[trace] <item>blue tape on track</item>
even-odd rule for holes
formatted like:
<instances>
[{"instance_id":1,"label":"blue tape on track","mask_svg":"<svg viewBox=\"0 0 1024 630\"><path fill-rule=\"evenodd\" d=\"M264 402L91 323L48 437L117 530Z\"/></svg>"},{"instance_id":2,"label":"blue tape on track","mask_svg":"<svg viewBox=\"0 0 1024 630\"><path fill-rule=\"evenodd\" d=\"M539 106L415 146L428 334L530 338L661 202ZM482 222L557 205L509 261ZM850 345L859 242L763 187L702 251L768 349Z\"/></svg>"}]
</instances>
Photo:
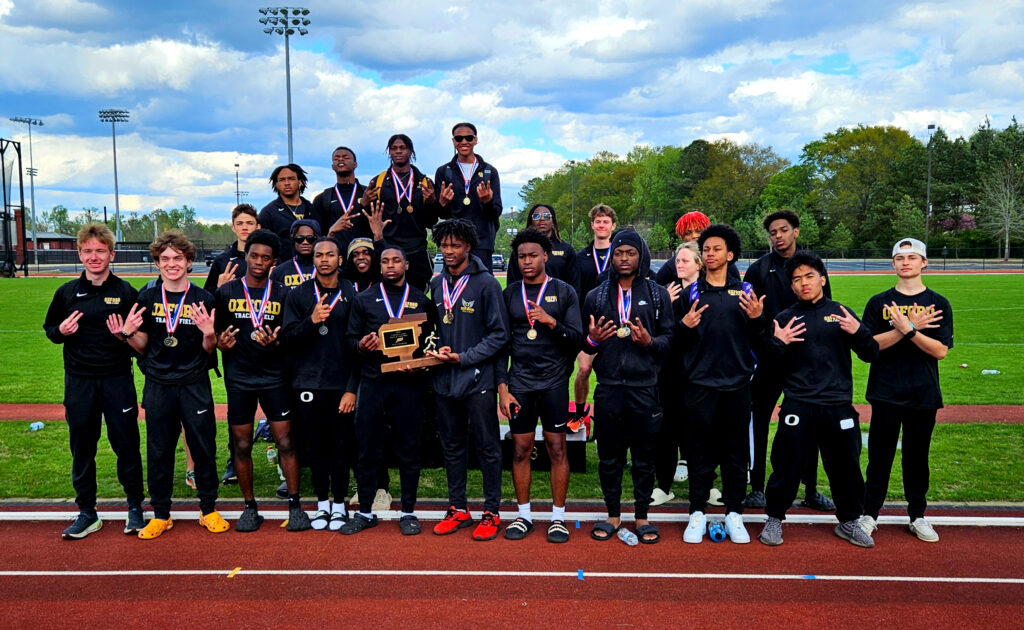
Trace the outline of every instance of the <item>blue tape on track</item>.
<instances>
[{"instance_id":1,"label":"blue tape on track","mask_svg":"<svg viewBox=\"0 0 1024 630\"><path fill-rule=\"evenodd\" d=\"M578 580L584 580L584 576L583 571L582 569L579 569L577 575Z\"/></svg>"}]
</instances>

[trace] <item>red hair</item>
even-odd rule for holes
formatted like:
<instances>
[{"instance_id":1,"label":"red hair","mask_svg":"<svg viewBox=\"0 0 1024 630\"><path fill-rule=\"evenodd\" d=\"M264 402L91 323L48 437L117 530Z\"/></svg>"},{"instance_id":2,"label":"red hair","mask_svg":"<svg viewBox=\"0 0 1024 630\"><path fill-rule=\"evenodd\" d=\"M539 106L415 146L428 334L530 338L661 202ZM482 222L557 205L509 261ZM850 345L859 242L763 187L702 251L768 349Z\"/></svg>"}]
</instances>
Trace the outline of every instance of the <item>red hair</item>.
<instances>
[{"instance_id":1,"label":"red hair","mask_svg":"<svg viewBox=\"0 0 1024 630\"><path fill-rule=\"evenodd\" d=\"M676 223L675 230L677 236L682 238L686 232L694 230L702 231L710 225L710 221L706 215L698 211L692 211L681 216Z\"/></svg>"}]
</instances>

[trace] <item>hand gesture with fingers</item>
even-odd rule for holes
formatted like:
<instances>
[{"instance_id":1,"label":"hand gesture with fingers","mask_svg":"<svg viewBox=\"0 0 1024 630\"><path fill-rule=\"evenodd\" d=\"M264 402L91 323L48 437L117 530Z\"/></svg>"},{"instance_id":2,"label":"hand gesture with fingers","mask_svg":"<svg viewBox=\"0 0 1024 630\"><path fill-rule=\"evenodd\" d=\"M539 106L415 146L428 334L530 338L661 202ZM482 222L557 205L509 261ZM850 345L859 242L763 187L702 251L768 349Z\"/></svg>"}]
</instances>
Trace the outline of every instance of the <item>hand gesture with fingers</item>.
<instances>
[{"instance_id":1,"label":"hand gesture with fingers","mask_svg":"<svg viewBox=\"0 0 1024 630\"><path fill-rule=\"evenodd\" d=\"M765 296L758 298L752 289L749 293L745 292L741 292L739 299L740 306L750 319L755 319L763 313L763 308Z\"/></svg>"},{"instance_id":2,"label":"hand gesture with fingers","mask_svg":"<svg viewBox=\"0 0 1024 630\"><path fill-rule=\"evenodd\" d=\"M614 321L601 316L595 323L594 315L591 315L588 333L591 340L599 344L605 341L615 335L617 327Z\"/></svg>"},{"instance_id":3,"label":"hand gesture with fingers","mask_svg":"<svg viewBox=\"0 0 1024 630\"><path fill-rule=\"evenodd\" d=\"M887 307L890 314L890 322L893 328L897 330L904 335L909 333L914 328L910 320L902 310L894 302Z\"/></svg>"},{"instance_id":4,"label":"hand gesture with fingers","mask_svg":"<svg viewBox=\"0 0 1024 630\"><path fill-rule=\"evenodd\" d=\"M143 324L143 317L144 307L138 304L134 304L125 318L122 324L122 328L119 332L125 335L131 335L140 329ZM120 317L118 314L118 321L120 321Z\"/></svg>"},{"instance_id":5,"label":"hand gesture with fingers","mask_svg":"<svg viewBox=\"0 0 1024 630\"><path fill-rule=\"evenodd\" d=\"M327 320L330 314L331 310L330 306L328 304L329 297L326 293L321 299L314 309L311 315L312 322L315 324L319 324Z\"/></svg>"},{"instance_id":6,"label":"hand gesture with fingers","mask_svg":"<svg viewBox=\"0 0 1024 630\"><path fill-rule=\"evenodd\" d=\"M79 326L78 323L83 314L82 312L75 310L59 325L59 330L63 336L69 336L73 334L77 331Z\"/></svg>"},{"instance_id":7,"label":"hand gesture with fingers","mask_svg":"<svg viewBox=\"0 0 1024 630\"><path fill-rule=\"evenodd\" d=\"M372 203L368 209L362 212L363 216L367 219L375 240L383 240L384 236L384 228L393 221L391 219L383 220L384 204L379 200Z\"/></svg>"},{"instance_id":8,"label":"hand gesture with fingers","mask_svg":"<svg viewBox=\"0 0 1024 630\"><path fill-rule=\"evenodd\" d=\"M557 321L535 302L528 300L528 304L530 308L528 313L529 317L537 323L553 328Z\"/></svg>"},{"instance_id":9,"label":"hand gesture with fingers","mask_svg":"<svg viewBox=\"0 0 1024 630\"><path fill-rule=\"evenodd\" d=\"M442 362L452 364L457 364L460 362L460 358L458 354L453 352L450 346L443 346L435 352L431 351L427 351L427 354L442 361Z\"/></svg>"},{"instance_id":10,"label":"hand gesture with fingers","mask_svg":"<svg viewBox=\"0 0 1024 630\"><path fill-rule=\"evenodd\" d=\"M934 304L930 305L925 309L920 309L915 302L908 320L918 329L922 329L939 328L938 322L944 318L941 315L943 311L934 309Z\"/></svg>"},{"instance_id":11,"label":"hand gesture with fingers","mask_svg":"<svg viewBox=\"0 0 1024 630\"><path fill-rule=\"evenodd\" d=\"M371 186L367 187L364 192L360 202L362 206L367 207L374 201L378 200L379 194L378 189L371 182Z\"/></svg>"},{"instance_id":12,"label":"hand gesture with fingers","mask_svg":"<svg viewBox=\"0 0 1024 630\"><path fill-rule=\"evenodd\" d=\"M454 198L454 191L453 184L441 181L440 188L439 203L442 207L446 207Z\"/></svg>"},{"instance_id":13,"label":"hand gesture with fingers","mask_svg":"<svg viewBox=\"0 0 1024 630\"><path fill-rule=\"evenodd\" d=\"M331 235L351 229L353 225L351 214L353 207L351 205L340 218L330 226L329 231Z\"/></svg>"},{"instance_id":14,"label":"hand gesture with fingers","mask_svg":"<svg viewBox=\"0 0 1024 630\"><path fill-rule=\"evenodd\" d=\"M225 271L219 274L217 281L217 288L235 279L239 264L233 263L229 261L225 267Z\"/></svg>"},{"instance_id":15,"label":"hand gesture with fingers","mask_svg":"<svg viewBox=\"0 0 1024 630\"><path fill-rule=\"evenodd\" d=\"M490 181L484 181L476 187L477 196L482 204L490 202L493 198L493 192Z\"/></svg>"},{"instance_id":16,"label":"hand gesture with fingers","mask_svg":"<svg viewBox=\"0 0 1024 630\"><path fill-rule=\"evenodd\" d=\"M626 324L629 328L631 332L630 336L633 341L642 347L647 347L651 345L652 341L652 337L643 325L639 317L635 318L635 323L627 320Z\"/></svg>"},{"instance_id":17,"label":"hand gesture with fingers","mask_svg":"<svg viewBox=\"0 0 1024 630\"><path fill-rule=\"evenodd\" d=\"M204 303L193 303L191 306L191 319L198 329L206 336L215 335L214 325L215 309L207 312Z\"/></svg>"},{"instance_id":18,"label":"hand gesture with fingers","mask_svg":"<svg viewBox=\"0 0 1024 630\"><path fill-rule=\"evenodd\" d=\"M848 334L852 334L856 333L860 326L859 320L848 312L844 306L840 305L843 316L838 317L841 329Z\"/></svg>"},{"instance_id":19,"label":"hand gesture with fingers","mask_svg":"<svg viewBox=\"0 0 1024 630\"><path fill-rule=\"evenodd\" d=\"M698 305L700 301L698 297L691 305L689 310L683 318L682 323L689 328L694 328L701 323L702 313L707 309L709 305L705 305L698 308Z\"/></svg>"},{"instance_id":20,"label":"hand gesture with fingers","mask_svg":"<svg viewBox=\"0 0 1024 630\"><path fill-rule=\"evenodd\" d=\"M779 322L773 319L774 327L774 336L787 345L794 342L801 342L804 340L801 336L806 329L805 323L797 323L797 319L793 316L785 327L780 327Z\"/></svg>"},{"instance_id":21,"label":"hand gesture with fingers","mask_svg":"<svg viewBox=\"0 0 1024 630\"><path fill-rule=\"evenodd\" d=\"M268 325L265 325L258 330L256 342L265 347L272 345L278 341L278 337L281 327L279 326L273 329Z\"/></svg>"},{"instance_id":22,"label":"hand gesture with fingers","mask_svg":"<svg viewBox=\"0 0 1024 630\"><path fill-rule=\"evenodd\" d=\"M106 321L107 326L110 333L116 336L120 339L121 332L124 325L124 321L119 313L111 313L108 317Z\"/></svg>"},{"instance_id":23,"label":"hand gesture with fingers","mask_svg":"<svg viewBox=\"0 0 1024 630\"><path fill-rule=\"evenodd\" d=\"M424 179L421 183L421 187L423 198L423 204L429 204L435 201L435 190L429 179L424 178Z\"/></svg>"},{"instance_id":24,"label":"hand gesture with fingers","mask_svg":"<svg viewBox=\"0 0 1024 630\"><path fill-rule=\"evenodd\" d=\"M678 282L671 282L666 288L670 296L670 301L674 302L678 299L682 292L682 285Z\"/></svg>"},{"instance_id":25,"label":"hand gesture with fingers","mask_svg":"<svg viewBox=\"0 0 1024 630\"><path fill-rule=\"evenodd\" d=\"M239 330L233 326L229 325L228 328L220 333L217 340L217 345L220 350L227 350L233 348L236 344L236 336Z\"/></svg>"}]
</instances>

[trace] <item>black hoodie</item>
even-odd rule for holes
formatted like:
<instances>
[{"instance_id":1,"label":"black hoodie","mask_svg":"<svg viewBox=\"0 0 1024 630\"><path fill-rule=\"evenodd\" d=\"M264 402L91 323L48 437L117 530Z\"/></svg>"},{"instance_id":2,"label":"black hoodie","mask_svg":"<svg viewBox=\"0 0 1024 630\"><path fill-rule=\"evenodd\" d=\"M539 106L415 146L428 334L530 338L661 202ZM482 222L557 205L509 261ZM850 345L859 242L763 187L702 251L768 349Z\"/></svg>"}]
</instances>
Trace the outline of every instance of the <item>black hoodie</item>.
<instances>
[{"instance_id":1,"label":"black hoodie","mask_svg":"<svg viewBox=\"0 0 1024 630\"><path fill-rule=\"evenodd\" d=\"M456 156L449 162L437 168L435 175L437 186L436 194L440 195L441 181L453 186L454 198L445 206L439 206L441 219L454 218L463 218L469 220L476 228L478 240L478 249L483 250L493 250L495 245L495 235L499 225L499 220L503 210L500 191L500 181L497 169L476 154L476 167L471 179L469 193L466 192L464 177ZM493 194L491 201L485 204L480 202L476 190L477 185L490 181ZM463 202L467 198L471 201L468 205Z\"/></svg>"},{"instance_id":2,"label":"black hoodie","mask_svg":"<svg viewBox=\"0 0 1024 630\"><path fill-rule=\"evenodd\" d=\"M204 283L203 288L212 294L215 294L218 288L218 284L219 277L226 269L229 263L237 265L234 278L239 278L244 277L247 269L246 256L244 251L237 250L237 241L227 246L222 252L218 253L212 262L206 281Z\"/></svg>"},{"instance_id":3,"label":"black hoodie","mask_svg":"<svg viewBox=\"0 0 1024 630\"><path fill-rule=\"evenodd\" d=\"M585 341L583 348L586 353L595 354L594 369L600 384L609 385L647 387L656 385L660 366L671 345L673 318L670 296L666 290L647 278L650 268L650 252L642 238L634 230L621 230L613 239L610 248L612 252L620 245L630 245L637 248L640 253L639 267L632 285L631 320L639 319L652 338L652 343L645 348L634 342L632 336L623 338L613 336L596 347ZM588 330L591 316L597 321L603 316L619 324L618 305L619 276L613 264L609 262L606 279L587 295L583 311L583 326Z\"/></svg>"},{"instance_id":4,"label":"black hoodie","mask_svg":"<svg viewBox=\"0 0 1024 630\"><path fill-rule=\"evenodd\" d=\"M291 239L293 223L297 220L312 218L313 206L308 200L300 196L300 203L295 209L284 203L280 196L263 207L258 216L258 221L261 228L271 230L279 236L281 245L279 255L279 260L284 260L290 258L294 255L294 247Z\"/></svg>"},{"instance_id":5,"label":"black hoodie","mask_svg":"<svg viewBox=\"0 0 1024 630\"><path fill-rule=\"evenodd\" d=\"M463 398L475 392L497 389L497 363L504 347L509 341L507 314L500 284L483 266L475 256L470 255L468 267L462 275L452 278L446 268L430 282L432 300L437 310L439 325L437 348L448 346L460 357L460 364L444 364L432 369L434 390L437 394L455 398ZM446 311L443 296L442 281L447 278L450 291L461 277L468 274L471 278L453 308L454 321L448 324L443 321Z\"/></svg>"},{"instance_id":6,"label":"black hoodie","mask_svg":"<svg viewBox=\"0 0 1024 630\"><path fill-rule=\"evenodd\" d=\"M315 269L312 254L307 257L301 257L293 251L293 255L289 258L278 257L278 261L271 273L270 280L284 284L289 290L294 289L313 276ZM294 221L290 229L290 237L294 235L300 227L305 226L312 229L316 237L321 236L321 228L319 222L314 219L303 219Z\"/></svg>"},{"instance_id":7,"label":"black hoodie","mask_svg":"<svg viewBox=\"0 0 1024 630\"><path fill-rule=\"evenodd\" d=\"M546 274L569 284L575 291L582 301L580 282L580 270L576 258L576 253L571 244L561 239L556 216L552 211L552 223L554 228L550 238L552 250L549 254L545 269ZM518 260L514 251L509 255L507 275L507 284L523 279L519 269ZM526 227L533 227L532 213L527 218Z\"/></svg>"}]
</instances>

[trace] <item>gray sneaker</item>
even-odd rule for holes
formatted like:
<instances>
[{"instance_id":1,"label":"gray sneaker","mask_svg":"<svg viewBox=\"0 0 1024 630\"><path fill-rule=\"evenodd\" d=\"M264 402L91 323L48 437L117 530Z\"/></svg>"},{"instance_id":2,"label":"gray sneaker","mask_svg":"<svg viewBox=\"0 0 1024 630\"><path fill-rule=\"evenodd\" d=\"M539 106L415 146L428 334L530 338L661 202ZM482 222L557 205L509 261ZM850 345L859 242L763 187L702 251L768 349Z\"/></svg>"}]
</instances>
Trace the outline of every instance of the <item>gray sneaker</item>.
<instances>
[{"instance_id":1,"label":"gray sneaker","mask_svg":"<svg viewBox=\"0 0 1024 630\"><path fill-rule=\"evenodd\" d=\"M289 516L286 530L290 532L304 531L312 528L311 523L309 518L305 511L300 508L302 507L289 508Z\"/></svg>"},{"instance_id":2,"label":"gray sneaker","mask_svg":"<svg viewBox=\"0 0 1024 630\"><path fill-rule=\"evenodd\" d=\"M909 523L909 531L915 535L921 540L925 542L938 542L939 537L929 522L924 517L920 517Z\"/></svg>"},{"instance_id":3,"label":"gray sneaker","mask_svg":"<svg viewBox=\"0 0 1024 630\"><path fill-rule=\"evenodd\" d=\"M259 514L257 510L251 507L246 507L237 521L235 527L236 531L245 533L258 531L265 517Z\"/></svg>"},{"instance_id":4,"label":"gray sneaker","mask_svg":"<svg viewBox=\"0 0 1024 630\"><path fill-rule=\"evenodd\" d=\"M858 523L867 535L872 536L875 531L877 531L878 527L876 520L869 515L863 515L858 519Z\"/></svg>"},{"instance_id":5,"label":"gray sneaker","mask_svg":"<svg viewBox=\"0 0 1024 630\"><path fill-rule=\"evenodd\" d=\"M127 535L135 535L146 526L146 521L143 512L141 508L131 508L128 512L125 526L123 532Z\"/></svg>"},{"instance_id":6,"label":"gray sneaker","mask_svg":"<svg viewBox=\"0 0 1024 630\"><path fill-rule=\"evenodd\" d=\"M783 544L782 529L782 522L778 519L770 516L766 521L764 526L758 538L763 544L770 546L777 546Z\"/></svg>"},{"instance_id":7,"label":"gray sneaker","mask_svg":"<svg viewBox=\"0 0 1024 630\"><path fill-rule=\"evenodd\" d=\"M837 536L847 541L856 546L867 548L872 548L874 545L874 541L871 536L867 533L861 524L860 519L855 519L841 523L835 527L834 531Z\"/></svg>"}]
</instances>

